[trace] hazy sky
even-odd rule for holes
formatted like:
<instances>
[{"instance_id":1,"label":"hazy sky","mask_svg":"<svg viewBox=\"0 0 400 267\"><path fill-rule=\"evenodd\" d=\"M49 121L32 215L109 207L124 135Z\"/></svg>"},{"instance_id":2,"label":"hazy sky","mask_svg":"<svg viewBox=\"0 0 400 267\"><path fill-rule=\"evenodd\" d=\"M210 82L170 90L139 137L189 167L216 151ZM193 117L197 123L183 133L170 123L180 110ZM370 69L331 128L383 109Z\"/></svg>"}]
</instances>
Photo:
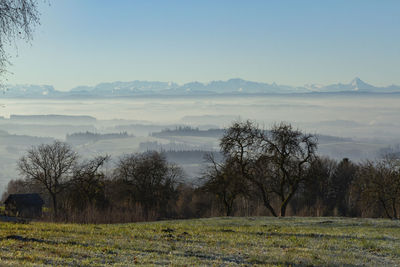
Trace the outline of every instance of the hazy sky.
<instances>
[{"instance_id":1,"label":"hazy sky","mask_svg":"<svg viewBox=\"0 0 400 267\"><path fill-rule=\"evenodd\" d=\"M378 85L400 84L400 0L373 1L363 0L267 1L201 0L197 1L149 0L136 1L120 0L50 0L50 4L41 5L41 25L37 28L31 44L18 43L18 52L11 51L13 66L8 69L14 74L7 76L10 83L53 84L57 89L66 90L78 85L93 85L105 81L154 80L179 82L221 80L238 77L250 80L292 85L302 85L306 83L321 83L348 82L356 76L370 83Z\"/></svg>"}]
</instances>

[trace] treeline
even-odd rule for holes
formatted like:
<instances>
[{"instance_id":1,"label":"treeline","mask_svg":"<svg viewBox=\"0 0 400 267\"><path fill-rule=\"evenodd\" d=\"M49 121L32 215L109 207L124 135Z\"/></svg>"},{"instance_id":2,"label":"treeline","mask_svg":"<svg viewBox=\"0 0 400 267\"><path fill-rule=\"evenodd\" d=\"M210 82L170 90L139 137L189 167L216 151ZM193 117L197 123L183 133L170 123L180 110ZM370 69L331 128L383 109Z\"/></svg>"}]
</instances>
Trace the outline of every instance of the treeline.
<instances>
[{"instance_id":1,"label":"treeline","mask_svg":"<svg viewBox=\"0 0 400 267\"><path fill-rule=\"evenodd\" d=\"M139 145L139 150L142 151L187 151L204 150L208 150L208 151L212 149L212 145L205 144L201 145L198 145L186 143L172 141L166 144L160 143L156 141L148 141L146 142L141 142Z\"/></svg>"},{"instance_id":2,"label":"treeline","mask_svg":"<svg viewBox=\"0 0 400 267\"><path fill-rule=\"evenodd\" d=\"M127 132L113 133L101 134L87 131L85 132L81 132L69 134L66 135L66 142L76 144L91 142L94 142L102 140L115 139L120 139L124 138L133 137L133 135L129 135Z\"/></svg>"},{"instance_id":3,"label":"treeline","mask_svg":"<svg viewBox=\"0 0 400 267\"><path fill-rule=\"evenodd\" d=\"M218 138L223 134L224 130L222 129L215 129L201 130L197 127L195 128L188 126L176 126L176 128L174 129L167 128L162 130L159 132L155 132L151 133L151 136L156 137L160 137L181 136L188 136L207 137L218 137Z\"/></svg>"},{"instance_id":4,"label":"treeline","mask_svg":"<svg viewBox=\"0 0 400 267\"><path fill-rule=\"evenodd\" d=\"M106 223L218 216L256 216L261 215L284 216L335 216L399 218L400 198L400 162L398 157L388 155L378 161L367 161L357 164L348 159L338 161L317 156L317 140L314 135L306 134L285 123L277 124L267 131L260 128L250 121L234 123L224 134L220 142L222 158L215 159L213 154L208 155L203 175L195 184L188 182L182 170L176 165L167 161L163 154L156 152L126 155L119 158L111 168L107 164L110 160L108 156L101 156L83 162L78 160L78 156L67 144L56 141L52 144L35 147L27 151L26 155L19 160L18 167L24 179L10 181L6 194L40 192L47 202L52 211L47 219L59 221L94 223Z\"/></svg>"}]
</instances>

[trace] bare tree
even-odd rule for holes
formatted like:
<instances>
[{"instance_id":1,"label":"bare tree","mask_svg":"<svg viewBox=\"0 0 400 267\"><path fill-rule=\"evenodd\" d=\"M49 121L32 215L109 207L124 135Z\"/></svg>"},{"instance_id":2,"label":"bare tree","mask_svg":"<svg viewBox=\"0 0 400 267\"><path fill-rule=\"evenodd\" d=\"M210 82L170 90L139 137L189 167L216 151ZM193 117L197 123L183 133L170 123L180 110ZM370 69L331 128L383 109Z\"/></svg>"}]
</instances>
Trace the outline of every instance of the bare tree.
<instances>
[{"instance_id":1,"label":"bare tree","mask_svg":"<svg viewBox=\"0 0 400 267\"><path fill-rule=\"evenodd\" d=\"M265 142L263 145L264 154L257 160L256 167L260 166L264 174L260 173L256 178L263 179L264 190L276 194L280 200L280 216L285 216L287 206L299 187L307 178L307 171L316 157L316 152L317 142L316 137L310 134L304 134L300 131L295 129L289 124L281 123L273 126L272 130L264 135Z\"/></svg>"},{"instance_id":2,"label":"bare tree","mask_svg":"<svg viewBox=\"0 0 400 267\"><path fill-rule=\"evenodd\" d=\"M71 194L73 197L72 201L82 209L87 205L92 205L97 203L93 203L100 198L104 198L104 184L105 174L101 169L104 165L111 157L107 156L98 156L93 159L75 165L73 172L73 176L71 180Z\"/></svg>"},{"instance_id":3,"label":"bare tree","mask_svg":"<svg viewBox=\"0 0 400 267\"><path fill-rule=\"evenodd\" d=\"M387 155L380 161L376 162L368 161L362 164L359 169L357 183L361 193L361 199L364 203L365 206L377 204L383 209L384 213L388 218L399 219L398 207L400 209L400 159L391 155Z\"/></svg>"},{"instance_id":4,"label":"bare tree","mask_svg":"<svg viewBox=\"0 0 400 267\"><path fill-rule=\"evenodd\" d=\"M5 45L14 43L16 39L23 39L28 41L31 40L33 28L39 23L39 13L37 9L37 1L33 0L0 0L0 75L5 71L5 66L9 63L8 60L9 57L5 50Z\"/></svg>"},{"instance_id":5,"label":"bare tree","mask_svg":"<svg viewBox=\"0 0 400 267\"><path fill-rule=\"evenodd\" d=\"M181 179L183 174L181 169L175 165L167 162L165 156L157 152L146 152L148 153L124 155L117 164L115 171L116 178L122 181L125 185L133 201L140 203L143 209L144 215L147 220L150 210L157 208L165 207L169 200L173 199L177 184Z\"/></svg>"},{"instance_id":6,"label":"bare tree","mask_svg":"<svg viewBox=\"0 0 400 267\"><path fill-rule=\"evenodd\" d=\"M307 170L316 157L316 153L317 141L315 136L307 134L303 134L301 131L293 129L292 125L283 123L275 125L270 131L265 131L258 128L252 121L247 121L242 123L236 122L227 130L220 143L221 149L224 155L236 160L243 178L248 179L259 191L262 197L264 205L274 216L278 215L272 205L272 200L274 196L280 200L279 216L285 216L287 206L299 187L307 179Z\"/></svg>"},{"instance_id":7,"label":"bare tree","mask_svg":"<svg viewBox=\"0 0 400 267\"><path fill-rule=\"evenodd\" d=\"M236 165L241 178L250 181L259 189L263 200L264 206L270 211L273 216L277 216L275 211L271 204L271 196L268 191L265 191L263 185L259 183L258 179L255 179L256 172L255 171L255 163L262 154L263 134L261 130L252 121L248 120L245 122L234 122L225 132L220 141L220 145L221 151L226 158L230 158Z\"/></svg>"},{"instance_id":8,"label":"bare tree","mask_svg":"<svg viewBox=\"0 0 400 267\"><path fill-rule=\"evenodd\" d=\"M219 163L216 162L212 154L208 154L206 157L207 162L210 163L206 171L203 176L204 182L202 189L208 192L215 194L221 202L225 208L226 216L233 216L233 207L235 199L240 196L247 196L249 193L247 182L241 174L240 166L237 161L229 158L225 159L223 162Z\"/></svg>"},{"instance_id":9,"label":"bare tree","mask_svg":"<svg viewBox=\"0 0 400 267\"><path fill-rule=\"evenodd\" d=\"M66 187L73 174L73 168L76 163L77 155L68 144L56 140L53 144L44 144L37 147L34 147L28 150L26 155L21 158L18 163L18 168L21 174L29 180L34 180L42 184L50 195L53 206L53 212L56 219L57 217L57 197Z\"/></svg>"}]
</instances>

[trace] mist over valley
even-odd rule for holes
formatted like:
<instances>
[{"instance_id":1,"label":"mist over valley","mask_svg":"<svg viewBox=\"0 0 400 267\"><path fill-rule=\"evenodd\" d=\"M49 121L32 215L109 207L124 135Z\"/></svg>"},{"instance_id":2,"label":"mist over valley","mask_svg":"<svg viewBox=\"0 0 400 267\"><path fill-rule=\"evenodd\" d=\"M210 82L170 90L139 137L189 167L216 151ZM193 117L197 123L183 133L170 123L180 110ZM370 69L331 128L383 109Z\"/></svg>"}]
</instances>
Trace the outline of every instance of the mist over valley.
<instances>
[{"instance_id":1,"label":"mist over valley","mask_svg":"<svg viewBox=\"0 0 400 267\"><path fill-rule=\"evenodd\" d=\"M386 151L399 151L400 122L397 117L400 112L400 96L396 94L289 94L287 95L215 95L209 96L139 97L100 99L63 99L34 99L11 98L1 99L0 118L0 187L3 191L9 180L19 177L16 168L16 162L30 147L59 140L68 142L84 159L102 154L111 155L111 166L121 155L152 150L164 151L168 159L182 166L189 179L194 180L202 174L202 166L205 154L211 152L219 154L219 139L225 130L234 121L252 119L265 129L280 121L288 122L306 132L318 135L319 141L318 153L338 159L348 157L355 161L378 158Z\"/></svg>"}]
</instances>

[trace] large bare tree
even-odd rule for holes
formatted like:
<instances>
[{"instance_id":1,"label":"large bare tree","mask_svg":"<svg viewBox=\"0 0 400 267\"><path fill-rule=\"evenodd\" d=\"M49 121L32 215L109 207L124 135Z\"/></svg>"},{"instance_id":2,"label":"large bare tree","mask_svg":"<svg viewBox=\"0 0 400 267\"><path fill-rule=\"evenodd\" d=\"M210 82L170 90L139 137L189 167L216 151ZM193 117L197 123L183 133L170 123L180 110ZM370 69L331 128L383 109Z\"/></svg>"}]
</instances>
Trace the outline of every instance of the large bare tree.
<instances>
[{"instance_id":1,"label":"large bare tree","mask_svg":"<svg viewBox=\"0 0 400 267\"><path fill-rule=\"evenodd\" d=\"M279 211L280 216L285 216L286 210L288 204L303 182L308 178L307 171L316 157L317 140L315 136L310 134L305 134L298 130L293 128L290 124L282 123L273 126L271 130L263 134L263 154L257 161L255 165L257 170L261 170L254 179L261 179L257 183L267 191L278 196L280 203Z\"/></svg>"},{"instance_id":2,"label":"large bare tree","mask_svg":"<svg viewBox=\"0 0 400 267\"><path fill-rule=\"evenodd\" d=\"M18 168L21 174L28 179L36 181L43 185L49 194L51 198L53 206L53 212L56 219L57 217L57 197L66 187L73 174L73 170L77 160L77 155L68 144L56 140L53 144L43 144L28 150L26 155L21 158L18 163Z\"/></svg>"},{"instance_id":3,"label":"large bare tree","mask_svg":"<svg viewBox=\"0 0 400 267\"><path fill-rule=\"evenodd\" d=\"M225 133L220 143L221 149L225 156L236 160L238 166L242 177L250 181L258 190L265 206L274 216L285 216L287 206L291 199L308 176L307 171L316 156L317 141L315 135L305 134L300 131L293 128L290 124L282 123L274 125L270 131L263 130L249 120L245 122L235 122ZM273 208L272 201L274 197L277 197L280 203L279 208L279 213Z\"/></svg>"}]
</instances>

